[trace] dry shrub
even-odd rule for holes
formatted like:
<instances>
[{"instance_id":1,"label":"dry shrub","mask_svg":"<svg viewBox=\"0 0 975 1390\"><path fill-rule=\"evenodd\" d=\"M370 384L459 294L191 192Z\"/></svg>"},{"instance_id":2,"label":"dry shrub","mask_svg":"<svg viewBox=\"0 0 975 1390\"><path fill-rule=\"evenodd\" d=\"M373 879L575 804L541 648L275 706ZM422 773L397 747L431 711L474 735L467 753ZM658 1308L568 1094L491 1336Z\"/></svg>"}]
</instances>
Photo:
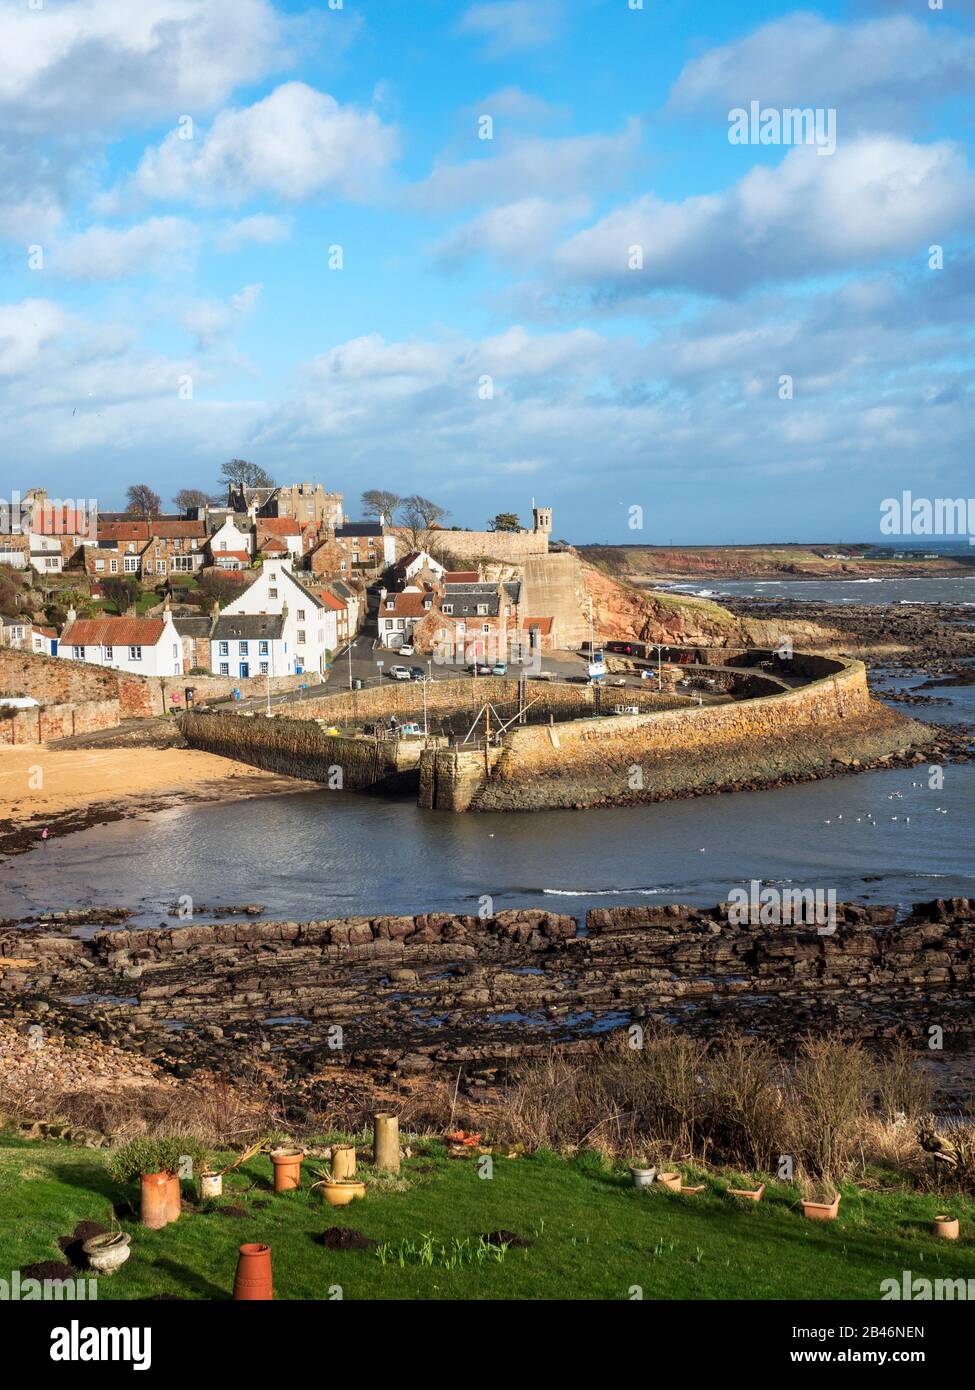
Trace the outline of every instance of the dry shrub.
<instances>
[{"instance_id":1,"label":"dry shrub","mask_svg":"<svg viewBox=\"0 0 975 1390\"><path fill-rule=\"evenodd\" d=\"M781 1150L784 1102L782 1068L771 1045L764 1041L733 1036L709 1054L707 1066L707 1117L712 1144L723 1160L745 1170L767 1172L774 1168Z\"/></svg>"},{"instance_id":2,"label":"dry shrub","mask_svg":"<svg viewBox=\"0 0 975 1390\"><path fill-rule=\"evenodd\" d=\"M877 1070L877 1106L881 1118L890 1125L902 1124L906 1121L913 1123L931 1111L935 1089L930 1073L919 1061L916 1047L905 1038L897 1038L880 1061Z\"/></svg>"},{"instance_id":3,"label":"dry shrub","mask_svg":"<svg viewBox=\"0 0 975 1390\"><path fill-rule=\"evenodd\" d=\"M862 1140L871 1112L877 1085L876 1065L860 1043L836 1037L818 1038L810 1036L804 1039L786 1087L784 1110L784 1151L794 1156L797 1172L834 1183L848 1174L856 1158L863 1159Z\"/></svg>"}]
</instances>

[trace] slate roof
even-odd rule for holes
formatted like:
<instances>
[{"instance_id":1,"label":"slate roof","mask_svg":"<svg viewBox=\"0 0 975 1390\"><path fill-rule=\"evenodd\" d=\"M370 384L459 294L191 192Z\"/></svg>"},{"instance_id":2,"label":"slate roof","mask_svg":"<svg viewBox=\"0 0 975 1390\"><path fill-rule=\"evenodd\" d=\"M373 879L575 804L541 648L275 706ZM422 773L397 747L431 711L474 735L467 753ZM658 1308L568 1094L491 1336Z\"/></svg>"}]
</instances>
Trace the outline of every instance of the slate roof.
<instances>
[{"instance_id":1,"label":"slate roof","mask_svg":"<svg viewBox=\"0 0 975 1390\"><path fill-rule=\"evenodd\" d=\"M278 640L282 638L285 630L285 619L283 615L252 615L235 614L219 616L214 625L211 635L211 640L223 641L232 640Z\"/></svg>"}]
</instances>

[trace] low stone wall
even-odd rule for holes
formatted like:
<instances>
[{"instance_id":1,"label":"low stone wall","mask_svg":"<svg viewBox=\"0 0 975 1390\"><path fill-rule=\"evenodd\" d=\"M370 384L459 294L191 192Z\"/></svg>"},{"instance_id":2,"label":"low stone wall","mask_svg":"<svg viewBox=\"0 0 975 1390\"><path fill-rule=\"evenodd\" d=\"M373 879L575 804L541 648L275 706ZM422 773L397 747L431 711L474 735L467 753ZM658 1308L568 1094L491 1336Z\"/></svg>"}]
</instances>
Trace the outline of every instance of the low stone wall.
<instances>
[{"instance_id":1,"label":"low stone wall","mask_svg":"<svg viewBox=\"0 0 975 1390\"><path fill-rule=\"evenodd\" d=\"M0 745L35 744L71 736L114 728L119 724L119 704L117 700L93 700L50 705L42 705L18 711L8 717L0 709Z\"/></svg>"},{"instance_id":2,"label":"low stone wall","mask_svg":"<svg viewBox=\"0 0 975 1390\"><path fill-rule=\"evenodd\" d=\"M243 717L232 714L188 714L179 717L179 728L189 746L241 761L274 773L318 782L337 790L362 791L374 789L388 791L415 788L421 748L419 740L379 740L328 735L314 721L285 718Z\"/></svg>"}]
</instances>

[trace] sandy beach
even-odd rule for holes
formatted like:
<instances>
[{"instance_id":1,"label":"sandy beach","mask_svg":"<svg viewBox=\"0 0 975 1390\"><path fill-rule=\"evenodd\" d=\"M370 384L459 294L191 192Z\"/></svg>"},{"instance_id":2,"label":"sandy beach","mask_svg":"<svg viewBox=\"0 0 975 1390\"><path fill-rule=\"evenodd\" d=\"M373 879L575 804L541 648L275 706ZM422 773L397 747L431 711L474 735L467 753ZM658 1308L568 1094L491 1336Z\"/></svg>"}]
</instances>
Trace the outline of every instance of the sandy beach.
<instances>
[{"instance_id":1,"label":"sandy beach","mask_svg":"<svg viewBox=\"0 0 975 1390\"><path fill-rule=\"evenodd\" d=\"M233 799L306 789L310 784L265 772L222 757L195 750L136 747L58 750L40 744L5 748L0 755L0 853L11 853L30 848L48 828L49 835L69 833L91 824L147 812L190 801Z\"/></svg>"}]
</instances>

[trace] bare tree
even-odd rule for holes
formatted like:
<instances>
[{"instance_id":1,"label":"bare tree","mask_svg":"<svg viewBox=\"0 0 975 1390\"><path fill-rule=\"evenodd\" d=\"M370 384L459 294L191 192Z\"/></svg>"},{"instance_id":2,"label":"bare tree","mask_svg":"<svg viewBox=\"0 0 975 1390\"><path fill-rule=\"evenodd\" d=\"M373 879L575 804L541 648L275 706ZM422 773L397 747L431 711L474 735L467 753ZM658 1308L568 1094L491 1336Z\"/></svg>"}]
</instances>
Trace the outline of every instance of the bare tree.
<instances>
[{"instance_id":1,"label":"bare tree","mask_svg":"<svg viewBox=\"0 0 975 1390\"><path fill-rule=\"evenodd\" d=\"M378 489L371 489L363 492L361 496L361 504L366 515L375 515L383 524L392 525L397 511L403 500L398 495L391 492Z\"/></svg>"},{"instance_id":2,"label":"bare tree","mask_svg":"<svg viewBox=\"0 0 975 1390\"><path fill-rule=\"evenodd\" d=\"M242 459L234 458L222 465L220 475L220 482L225 485L269 488L274 486L274 479L261 467L251 462Z\"/></svg>"},{"instance_id":3,"label":"bare tree","mask_svg":"<svg viewBox=\"0 0 975 1390\"><path fill-rule=\"evenodd\" d=\"M402 500L402 519L413 550L427 549L431 533L437 527L450 515L448 510L419 495L412 495Z\"/></svg>"},{"instance_id":4,"label":"bare tree","mask_svg":"<svg viewBox=\"0 0 975 1390\"><path fill-rule=\"evenodd\" d=\"M148 484L137 484L129 487L127 491L127 511L133 515L145 520L158 516L161 510L161 498Z\"/></svg>"},{"instance_id":5,"label":"bare tree","mask_svg":"<svg viewBox=\"0 0 975 1390\"><path fill-rule=\"evenodd\" d=\"M182 511L187 511L193 508L200 508L205 506L213 500L207 493L195 488L181 488L173 499L174 505Z\"/></svg>"}]
</instances>

